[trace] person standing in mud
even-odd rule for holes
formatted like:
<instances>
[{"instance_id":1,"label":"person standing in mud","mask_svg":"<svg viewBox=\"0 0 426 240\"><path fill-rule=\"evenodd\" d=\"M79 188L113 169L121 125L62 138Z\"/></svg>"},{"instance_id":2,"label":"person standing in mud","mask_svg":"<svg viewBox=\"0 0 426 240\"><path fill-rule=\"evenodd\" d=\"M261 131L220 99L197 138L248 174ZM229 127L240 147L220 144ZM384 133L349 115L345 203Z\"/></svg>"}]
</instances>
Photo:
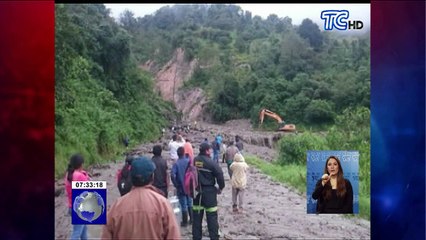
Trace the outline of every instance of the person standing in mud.
<instances>
[{"instance_id":1,"label":"person standing in mud","mask_svg":"<svg viewBox=\"0 0 426 240\"><path fill-rule=\"evenodd\" d=\"M166 160L162 158L161 154L162 152L162 147L159 145L154 145L152 153L153 151L154 157L153 155L152 160L156 167L154 174L154 180L153 185L162 191L164 195L167 199L168 195L169 177L167 172L168 168Z\"/></svg>"},{"instance_id":2,"label":"person standing in mud","mask_svg":"<svg viewBox=\"0 0 426 240\"><path fill-rule=\"evenodd\" d=\"M213 153L213 158L214 162L219 163L219 155L221 147L222 139L220 135L217 135L213 141L211 147L212 145Z\"/></svg>"},{"instance_id":3,"label":"person standing in mud","mask_svg":"<svg viewBox=\"0 0 426 240\"><path fill-rule=\"evenodd\" d=\"M178 159L177 150L177 149L185 144L183 143L185 142L181 141L181 136L177 134L174 134L172 137L172 139L169 144L170 154L170 158L173 163Z\"/></svg>"},{"instance_id":4,"label":"person standing in mud","mask_svg":"<svg viewBox=\"0 0 426 240\"><path fill-rule=\"evenodd\" d=\"M236 153L234 157L234 161L233 162L230 166L230 170L232 171L232 176L231 180L232 188L232 192L233 212L243 211L243 205L244 193L247 183L247 174L248 166L244 158L240 153ZM237 203L237 199L238 201L238 206Z\"/></svg>"},{"instance_id":5,"label":"person standing in mud","mask_svg":"<svg viewBox=\"0 0 426 240\"><path fill-rule=\"evenodd\" d=\"M322 177L318 181L316 184L315 189L312 195L312 199L318 200L316 209L317 213L332 213L353 214L353 190L350 181L343 177L343 169L341 165L340 160L335 156L330 156L327 160L324 169L324 173Z\"/></svg>"},{"instance_id":6,"label":"person standing in mud","mask_svg":"<svg viewBox=\"0 0 426 240\"><path fill-rule=\"evenodd\" d=\"M152 161L146 157L140 157L132 161L131 176L133 187L129 193L117 199L110 208L107 213L107 221L102 230L101 239L181 239L180 229L176 221L173 210L168 200L162 196L158 189L152 186L154 179L154 172L156 168Z\"/></svg>"},{"instance_id":7,"label":"person standing in mud","mask_svg":"<svg viewBox=\"0 0 426 240\"><path fill-rule=\"evenodd\" d=\"M206 143L201 143L199 151L199 155L194 160L194 164L198 170L198 193L193 202L193 219L192 232L194 240L198 240L202 239L202 223L204 212L206 212L208 230L210 239L219 239L219 231L217 201L217 195L221 193L225 185L223 174L221 167L212 160L210 156L212 150L210 145ZM218 187L215 186L217 182Z\"/></svg>"},{"instance_id":8,"label":"person standing in mud","mask_svg":"<svg viewBox=\"0 0 426 240\"><path fill-rule=\"evenodd\" d=\"M235 138L236 146L241 154L243 154L243 148L244 150L243 146L243 142L241 140L240 136L236 135Z\"/></svg>"},{"instance_id":9,"label":"person standing in mud","mask_svg":"<svg viewBox=\"0 0 426 240\"><path fill-rule=\"evenodd\" d=\"M194 155L193 148L190 140L186 138L185 143L183 147L184 147L185 156L187 156L191 162L191 164L193 163Z\"/></svg>"},{"instance_id":10,"label":"person standing in mud","mask_svg":"<svg viewBox=\"0 0 426 240\"><path fill-rule=\"evenodd\" d=\"M186 227L188 223L191 224L192 222L192 207L193 203L191 198L185 193L184 188L184 180L185 172L191 160L185 156L185 150L183 147L179 147L177 151L179 159L173 165L171 173L171 179L176 189L177 196L181 207L182 215L182 219L181 226ZM189 222L187 221L189 216Z\"/></svg>"},{"instance_id":11,"label":"person standing in mud","mask_svg":"<svg viewBox=\"0 0 426 240\"><path fill-rule=\"evenodd\" d=\"M234 159L234 157L239 151L239 149L235 146L233 141L230 141L228 148L226 149L224 157L227 164L228 172L230 179L232 176L232 172L230 168L231 165Z\"/></svg>"},{"instance_id":12,"label":"person standing in mud","mask_svg":"<svg viewBox=\"0 0 426 240\"><path fill-rule=\"evenodd\" d=\"M71 215L73 210L72 209L72 181L90 181L90 178L87 172L83 170L83 166L84 160L83 156L79 154L75 154L71 156L65 178L65 187L68 199L69 214ZM77 224L79 225L72 225L73 229L71 233L70 239L74 240L75 239L88 239L87 230L87 225L83 225Z\"/></svg>"}]
</instances>

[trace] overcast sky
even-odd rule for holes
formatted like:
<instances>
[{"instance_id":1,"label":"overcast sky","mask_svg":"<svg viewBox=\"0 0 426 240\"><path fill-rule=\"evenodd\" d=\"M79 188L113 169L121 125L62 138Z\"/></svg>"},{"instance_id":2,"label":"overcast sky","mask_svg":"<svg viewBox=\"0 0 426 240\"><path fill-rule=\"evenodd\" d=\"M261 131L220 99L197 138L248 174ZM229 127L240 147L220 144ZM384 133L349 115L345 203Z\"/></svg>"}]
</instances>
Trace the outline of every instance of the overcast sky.
<instances>
[{"instance_id":1,"label":"overcast sky","mask_svg":"<svg viewBox=\"0 0 426 240\"><path fill-rule=\"evenodd\" d=\"M271 14L275 14L279 17L283 18L287 16L291 18L293 24L298 25L306 18L309 18L320 26L321 29L325 22L320 17L321 11L326 10L349 10L349 20L360 20L364 23L364 27L370 26L370 4L235 4L240 6L243 10L252 12L252 16L258 15L264 19ZM164 6L171 6L175 4L104 4L107 8L111 9L112 16L117 19L124 10L127 9L131 11L135 14L135 17L142 17L148 14L153 14L157 10Z\"/></svg>"}]
</instances>

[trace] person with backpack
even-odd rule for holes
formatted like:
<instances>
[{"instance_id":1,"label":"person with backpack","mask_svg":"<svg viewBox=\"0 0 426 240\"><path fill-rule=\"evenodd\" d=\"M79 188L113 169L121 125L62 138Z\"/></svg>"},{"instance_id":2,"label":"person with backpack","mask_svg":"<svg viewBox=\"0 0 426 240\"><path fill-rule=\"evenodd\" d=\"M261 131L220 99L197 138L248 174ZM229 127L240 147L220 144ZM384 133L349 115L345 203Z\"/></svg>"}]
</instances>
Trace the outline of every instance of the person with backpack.
<instances>
[{"instance_id":1,"label":"person with backpack","mask_svg":"<svg viewBox=\"0 0 426 240\"><path fill-rule=\"evenodd\" d=\"M233 212L243 211L243 205L244 193L247 183L247 174L248 166L244 158L240 153L236 153L234 157L234 161L233 162L230 166L230 168L232 172L231 182L232 186L232 194ZM237 206L237 199L238 201L238 209Z\"/></svg>"},{"instance_id":2,"label":"person with backpack","mask_svg":"<svg viewBox=\"0 0 426 240\"><path fill-rule=\"evenodd\" d=\"M131 190L132 186L130 172L131 168L131 164L133 160L136 156L128 155L126 158L125 163L121 170L120 169L117 173L117 186L120 193L120 196L122 196L126 194Z\"/></svg>"},{"instance_id":3,"label":"person with backpack","mask_svg":"<svg viewBox=\"0 0 426 240\"><path fill-rule=\"evenodd\" d=\"M234 157L239 151L237 147L235 146L233 141L231 141L230 140L229 145L225 152L225 158L226 160L229 177L232 178L232 172L230 168L231 164L233 163Z\"/></svg>"},{"instance_id":4,"label":"person with backpack","mask_svg":"<svg viewBox=\"0 0 426 240\"><path fill-rule=\"evenodd\" d=\"M107 213L107 221L102 230L101 239L181 239L180 228L175 219L175 215L169 202L157 188L153 187L155 165L148 157L140 157L132 161L131 176L133 187L129 193L117 199L111 206Z\"/></svg>"},{"instance_id":5,"label":"person with backpack","mask_svg":"<svg viewBox=\"0 0 426 240\"><path fill-rule=\"evenodd\" d=\"M81 154L75 154L71 156L68 167L67 172L65 176L65 187L67 195L68 200L69 214L71 215L73 210L72 209L72 181L89 181L91 180L87 172L83 170L84 159ZM71 234L70 239L88 239L87 229L87 225L82 225L78 224L76 225L72 225L73 227Z\"/></svg>"},{"instance_id":6,"label":"person with backpack","mask_svg":"<svg viewBox=\"0 0 426 240\"><path fill-rule=\"evenodd\" d=\"M166 160L162 158L161 153L162 153L162 149L161 145L155 145L152 151L154 155L152 158L152 160L156 167L154 174L154 180L153 185L162 191L164 196L168 199L168 197L169 176L167 170L168 170L168 166Z\"/></svg>"},{"instance_id":7,"label":"person with backpack","mask_svg":"<svg viewBox=\"0 0 426 240\"><path fill-rule=\"evenodd\" d=\"M206 211L207 223L210 239L219 239L219 229L217 207L217 195L221 193L225 185L223 174L221 167L213 161L210 156L211 154L211 146L205 143L201 143L199 151L199 155L194 159L194 164L198 172L198 191L193 202L193 219L192 232L194 240L198 240L202 239L202 223L204 212ZM218 187L215 186L217 182Z\"/></svg>"},{"instance_id":8,"label":"person with backpack","mask_svg":"<svg viewBox=\"0 0 426 240\"><path fill-rule=\"evenodd\" d=\"M189 158L185 157L185 150L182 146L177 149L178 158L179 157L177 161L173 165L171 173L171 179L174 186L176 187L178 200L181 206L182 218L181 226L186 227L187 225L192 223L192 200L186 193L184 187L184 179L186 170L190 167L191 163ZM188 220L188 215L189 217L189 223Z\"/></svg>"}]
</instances>

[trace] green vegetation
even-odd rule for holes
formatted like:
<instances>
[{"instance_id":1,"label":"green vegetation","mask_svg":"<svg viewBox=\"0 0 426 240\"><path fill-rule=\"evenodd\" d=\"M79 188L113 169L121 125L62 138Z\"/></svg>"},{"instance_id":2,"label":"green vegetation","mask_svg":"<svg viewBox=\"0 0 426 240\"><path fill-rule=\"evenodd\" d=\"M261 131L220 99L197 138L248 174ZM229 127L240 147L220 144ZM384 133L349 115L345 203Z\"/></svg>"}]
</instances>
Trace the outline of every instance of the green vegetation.
<instances>
[{"instance_id":1,"label":"green vegetation","mask_svg":"<svg viewBox=\"0 0 426 240\"><path fill-rule=\"evenodd\" d=\"M271 176L273 180L279 182L288 184L288 186L293 187L299 194L306 193L306 167L302 165L294 164L289 164L284 166L278 165L274 163L269 163L254 156L250 156L245 157L246 162L251 165L261 170L265 174Z\"/></svg>"},{"instance_id":2,"label":"green vegetation","mask_svg":"<svg viewBox=\"0 0 426 240\"><path fill-rule=\"evenodd\" d=\"M79 152L85 156L87 165L110 160L125 151L121 140L126 136L130 137L131 145L156 138L161 134L160 130L166 123L165 114L173 111L172 106L159 98L153 91L153 79L151 75L138 69L131 48L131 36L122 28L110 18L104 5L66 5L58 4L55 9L56 17L56 42L55 47L56 53L55 138L55 177L60 177L66 170L69 157L74 153Z\"/></svg>"},{"instance_id":3,"label":"green vegetation","mask_svg":"<svg viewBox=\"0 0 426 240\"><path fill-rule=\"evenodd\" d=\"M218 123L237 118L251 118L252 123L257 123L259 110L264 107L283 117L286 122L293 123L302 128L318 127L325 129L334 124L336 117L349 107L369 107L370 78L369 74L370 56L369 33L361 36L346 37L327 32L321 32L318 25L306 18L299 26L293 25L290 17L280 18L272 13L266 20L254 15L247 11L243 11L239 6L224 4L169 5L158 10L155 14L141 18L134 18L132 12L126 11L119 20L122 27L132 34L132 50L142 62L150 59L162 64L170 58L172 51L181 46L185 51L186 60L197 58L199 65L192 77L183 87L202 87L208 94L210 100L208 108L214 120ZM277 127L274 120L266 117L265 128Z\"/></svg>"}]
</instances>

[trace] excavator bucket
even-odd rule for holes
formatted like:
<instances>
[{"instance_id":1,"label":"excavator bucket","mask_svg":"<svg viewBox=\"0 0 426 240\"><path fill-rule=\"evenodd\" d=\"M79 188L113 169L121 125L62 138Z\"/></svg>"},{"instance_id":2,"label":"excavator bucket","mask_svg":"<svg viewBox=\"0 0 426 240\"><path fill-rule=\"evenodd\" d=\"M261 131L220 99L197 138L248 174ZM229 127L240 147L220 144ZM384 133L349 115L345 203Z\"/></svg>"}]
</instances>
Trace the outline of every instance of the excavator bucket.
<instances>
[{"instance_id":1,"label":"excavator bucket","mask_svg":"<svg viewBox=\"0 0 426 240\"><path fill-rule=\"evenodd\" d=\"M293 124L285 124L285 125L277 130L282 131L286 131L291 132L296 131L296 126Z\"/></svg>"}]
</instances>

